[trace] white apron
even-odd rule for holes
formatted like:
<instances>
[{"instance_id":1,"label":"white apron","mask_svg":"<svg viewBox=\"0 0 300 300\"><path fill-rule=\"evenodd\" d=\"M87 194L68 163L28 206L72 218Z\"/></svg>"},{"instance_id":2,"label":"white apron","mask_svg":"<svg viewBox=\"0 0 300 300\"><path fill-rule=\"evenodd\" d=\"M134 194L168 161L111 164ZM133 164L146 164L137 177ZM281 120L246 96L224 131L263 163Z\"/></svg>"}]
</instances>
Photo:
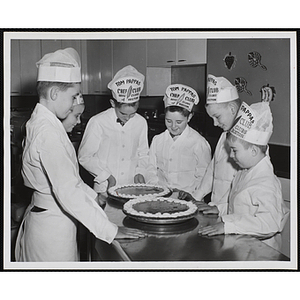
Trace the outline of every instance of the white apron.
<instances>
[{"instance_id":1,"label":"white apron","mask_svg":"<svg viewBox=\"0 0 300 300\"><path fill-rule=\"evenodd\" d=\"M53 196L42 195L34 191L32 198L32 201L26 211L22 222L20 228L17 239L15 252L16 260L20 262L25 261L36 262L41 261L45 262L66 261L79 261L79 254L77 249L76 234L76 221L63 213L54 202ZM46 209L45 211L37 212L33 212L30 210L35 206ZM44 200L49 197L49 201Z\"/></svg>"},{"instance_id":2,"label":"white apron","mask_svg":"<svg viewBox=\"0 0 300 300\"><path fill-rule=\"evenodd\" d=\"M117 232L117 226L109 221L106 215L95 201L97 194L83 182L79 175L79 169L75 150L66 133L61 122L45 107L38 103L26 125L26 141L23 153L23 162L22 173L25 185L34 190L31 203L27 209L17 237L15 256L17 261L78 261L76 238L76 220L78 220L98 238L111 243ZM42 211L31 211L37 209L42 209Z\"/></svg>"}]
</instances>

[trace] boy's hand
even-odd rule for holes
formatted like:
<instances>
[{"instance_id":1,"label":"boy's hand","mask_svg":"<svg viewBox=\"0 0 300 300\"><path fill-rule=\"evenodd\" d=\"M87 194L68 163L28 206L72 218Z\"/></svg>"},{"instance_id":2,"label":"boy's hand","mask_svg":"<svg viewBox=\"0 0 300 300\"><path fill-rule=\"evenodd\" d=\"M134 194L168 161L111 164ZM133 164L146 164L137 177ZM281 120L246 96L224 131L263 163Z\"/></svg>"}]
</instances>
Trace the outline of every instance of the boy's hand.
<instances>
[{"instance_id":1,"label":"boy's hand","mask_svg":"<svg viewBox=\"0 0 300 300\"><path fill-rule=\"evenodd\" d=\"M106 205L107 197L107 193L98 193L98 195L96 199L96 201L100 207L104 210L104 209Z\"/></svg>"},{"instance_id":2,"label":"boy's hand","mask_svg":"<svg viewBox=\"0 0 300 300\"><path fill-rule=\"evenodd\" d=\"M146 233L140 230L131 228L122 227L118 227L118 231L116 236L115 239L137 239L146 237L147 235Z\"/></svg>"},{"instance_id":3,"label":"boy's hand","mask_svg":"<svg viewBox=\"0 0 300 300\"><path fill-rule=\"evenodd\" d=\"M219 210L218 210L217 206L211 206L207 204L206 203L201 201L202 202L196 202L196 204L198 208L199 211L203 212L203 214L219 214Z\"/></svg>"},{"instance_id":4,"label":"boy's hand","mask_svg":"<svg viewBox=\"0 0 300 300\"><path fill-rule=\"evenodd\" d=\"M192 195L187 192L180 190L178 195L178 199L182 200L191 201L196 201L192 196Z\"/></svg>"},{"instance_id":5,"label":"boy's hand","mask_svg":"<svg viewBox=\"0 0 300 300\"><path fill-rule=\"evenodd\" d=\"M224 223L222 222L220 222L213 225L204 227L199 229L198 234L203 235L212 236L222 234L224 234Z\"/></svg>"},{"instance_id":6,"label":"boy's hand","mask_svg":"<svg viewBox=\"0 0 300 300\"><path fill-rule=\"evenodd\" d=\"M145 183L145 180L143 175L139 174L135 175L134 179L134 183Z\"/></svg>"},{"instance_id":7,"label":"boy's hand","mask_svg":"<svg viewBox=\"0 0 300 300\"><path fill-rule=\"evenodd\" d=\"M107 179L108 181L108 185L107 189L110 189L108 188L112 187L116 185L116 180L114 176L113 175L109 175L111 176Z\"/></svg>"}]
</instances>

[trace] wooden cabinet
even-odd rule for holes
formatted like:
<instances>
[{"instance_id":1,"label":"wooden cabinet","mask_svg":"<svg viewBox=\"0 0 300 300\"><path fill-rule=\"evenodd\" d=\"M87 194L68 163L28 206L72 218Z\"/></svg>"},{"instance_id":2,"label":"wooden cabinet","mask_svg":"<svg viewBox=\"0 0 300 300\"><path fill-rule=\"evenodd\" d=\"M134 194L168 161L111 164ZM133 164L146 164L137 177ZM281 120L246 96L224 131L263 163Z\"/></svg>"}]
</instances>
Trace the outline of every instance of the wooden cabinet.
<instances>
[{"instance_id":1,"label":"wooden cabinet","mask_svg":"<svg viewBox=\"0 0 300 300\"><path fill-rule=\"evenodd\" d=\"M11 47L11 95L36 95L36 89L37 71L36 62L38 61L46 54L63 48L72 47L79 53L82 61L82 73L86 75L86 64L83 62L86 55L82 50L82 40L12 40ZM85 85L84 79L81 86Z\"/></svg>"},{"instance_id":2,"label":"wooden cabinet","mask_svg":"<svg viewBox=\"0 0 300 300\"><path fill-rule=\"evenodd\" d=\"M11 43L11 94L14 95L20 95L21 93L21 88L20 67L20 41L18 40L12 40Z\"/></svg>"},{"instance_id":3,"label":"wooden cabinet","mask_svg":"<svg viewBox=\"0 0 300 300\"><path fill-rule=\"evenodd\" d=\"M161 67L177 65L196 64L202 64L206 63L206 39L190 39L166 40L164 39L160 40L154 39L152 40L147 40L147 67Z\"/></svg>"},{"instance_id":4,"label":"wooden cabinet","mask_svg":"<svg viewBox=\"0 0 300 300\"><path fill-rule=\"evenodd\" d=\"M141 73L146 76L146 44L147 46L146 40L113 40L113 76L122 68L128 65L131 65L137 69ZM141 95L146 95L146 80L144 83L144 88Z\"/></svg>"},{"instance_id":5,"label":"wooden cabinet","mask_svg":"<svg viewBox=\"0 0 300 300\"><path fill-rule=\"evenodd\" d=\"M36 64L41 58L41 48L39 40L20 40L20 69L21 91L21 95L36 95L36 91L37 69Z\"/></svg>"},{"instance_id":6,"label":"wooden cabinet","mask_svg":"<svg viewBox=\"0 0 300 300\"><path fill-rule=\"evenodd\" d=\"M86 78L88 90L88 94L107 94L110 92L106 85L111 81L112 77L112 40L88 40L87 43L87 47L86 51L87 57L87 74Z\"/></svg>"},{"instance_id":7,"label":"wooden cabinet","mask_svg":"<svg viewBox=\"0 0 300 300\"><path fill-rule=\"evenodd\" d=\"M151 40L147 40L147 65L148 67L169 66L176 64L176 40L158 39L155 39Z\"/></svg>"},{"instance_id":8,"label":"wooden cabinet","mask_svg":"<svg viewBox=\"0 0 300 300\"><path fill-rule=\"evenodd\" d=\"M36 40L12 40L11 47L11 95L36 95L36 88L37 70L36 63L41 57L41 52L40 41Z\"/></svg>"},{"instance_id":9,"label":"wooden cabinet","mask_svg":"<svg viewBox=\"0 0 300 300\"><path fill-rule=\"evenodd\" d=\"M87 90L85 78L87 78L83 75L86 74L86 62L85 64L86 53L84 52L83 41L79 40L41 40L41 57L48 53L55 52L56 50L63 49L71 47L75 49L78 53L81 59L82 82L82 88L81 86L82 92L83 93L87 93Z\"/></svg>"},{"instance_id":10,"label":"wooden cabinet","mask_svg":"<svg viewBox=\"0 0 300 300\"><path fill-rule=\"evenodd\" d=\"M147 76L147 67L168 67L179 65L201 64L206 63L206 40L202 39L152 39L148 40L144 39L128 40L58 40L51 39L47 40L12 40L11 49L11 95L36 95L36 83L37 73L36 62L44 55L62 48L72 47L77 50L81 58L82 82L82 90L83 94L110 94L107 84L120 69L127 65L133 65L138 71ZM147 93L147 83L145 80L145 85L141 95L145 96Z\"/></svg>"},{"instance_id":11,"label":"wooden cabinet","mask_svg":"<svg viewBox=\"0 0 300 300\"><path fill-rule=\"evenodd\" d=\"M206 62L206 39L179 39L181 40L177 40L177 65L194 64L205 64Z\"/></svg>"}]
</instances>

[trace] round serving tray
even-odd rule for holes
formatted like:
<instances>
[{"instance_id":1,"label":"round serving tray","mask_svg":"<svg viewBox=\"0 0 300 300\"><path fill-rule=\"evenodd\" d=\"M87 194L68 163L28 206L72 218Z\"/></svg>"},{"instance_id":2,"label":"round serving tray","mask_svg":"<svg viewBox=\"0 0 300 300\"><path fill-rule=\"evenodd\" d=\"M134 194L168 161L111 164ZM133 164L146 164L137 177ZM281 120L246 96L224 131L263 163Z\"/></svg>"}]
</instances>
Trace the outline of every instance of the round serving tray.
<instances>
[{"instance_id":1,"label":"round serving tray","mask_svg":"<svg viewBox=\"0 0 300 300\"><path fill-rule=\"evenodd\" d=\"M133 228L137 229L142 230L148 233L157 235L162 236L175 235L185 233L190 231L194 229L198 226L199 223L197 219L195 218L190 219L180 223L170 224L152 224L148 223L140 222L131 218L128 216L126 216L123 221L123 225L129 228Z\"/></svg>"},{"instance_id":2,"label":"round serving tray","mask_svg":"<svg viewBox=\"0 0 300 300\"><path fill-rule=\"evenodd\" d=\"M162 225L171 224L176 224L184 222L189 220L195 217L198 213L198 211L190 215L186 216L179 217L173 218L172 217L168 218L147 217L144 217L132 215L127 212L123 209L124 214L125 214L129 217L139 222L141 222L151 224L158 224Z\"/></svg>"}]
</instances>

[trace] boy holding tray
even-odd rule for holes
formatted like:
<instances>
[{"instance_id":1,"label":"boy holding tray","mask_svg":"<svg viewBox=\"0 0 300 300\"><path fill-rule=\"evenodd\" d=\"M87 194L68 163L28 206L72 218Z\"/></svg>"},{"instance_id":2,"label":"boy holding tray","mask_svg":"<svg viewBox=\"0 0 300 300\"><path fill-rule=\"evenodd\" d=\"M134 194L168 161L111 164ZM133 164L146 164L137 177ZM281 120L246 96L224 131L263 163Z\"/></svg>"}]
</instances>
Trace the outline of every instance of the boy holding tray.
<instances>
[{"instance_id":1,"label":"boy holding tray","mask_svg":"<svg viewBox=\"0 0 300 300\"><path fill-rule=\"evenodd\" d=\"M129 65L117 72L112 80L107 87L112 91L111 108L92 117L89 121L85 130L78 152L79 163L94 177L94 189L98 194L100 203L106 201L107 189L115 185L121 185L133 183L145 183L145 174L148 163L148 158L149 150L147 133L148 129L146 120L140 115L136 113L139 106L139 100L144 84L144 75L139 72L133 67Z\"/></svg>"}]
</instances>

